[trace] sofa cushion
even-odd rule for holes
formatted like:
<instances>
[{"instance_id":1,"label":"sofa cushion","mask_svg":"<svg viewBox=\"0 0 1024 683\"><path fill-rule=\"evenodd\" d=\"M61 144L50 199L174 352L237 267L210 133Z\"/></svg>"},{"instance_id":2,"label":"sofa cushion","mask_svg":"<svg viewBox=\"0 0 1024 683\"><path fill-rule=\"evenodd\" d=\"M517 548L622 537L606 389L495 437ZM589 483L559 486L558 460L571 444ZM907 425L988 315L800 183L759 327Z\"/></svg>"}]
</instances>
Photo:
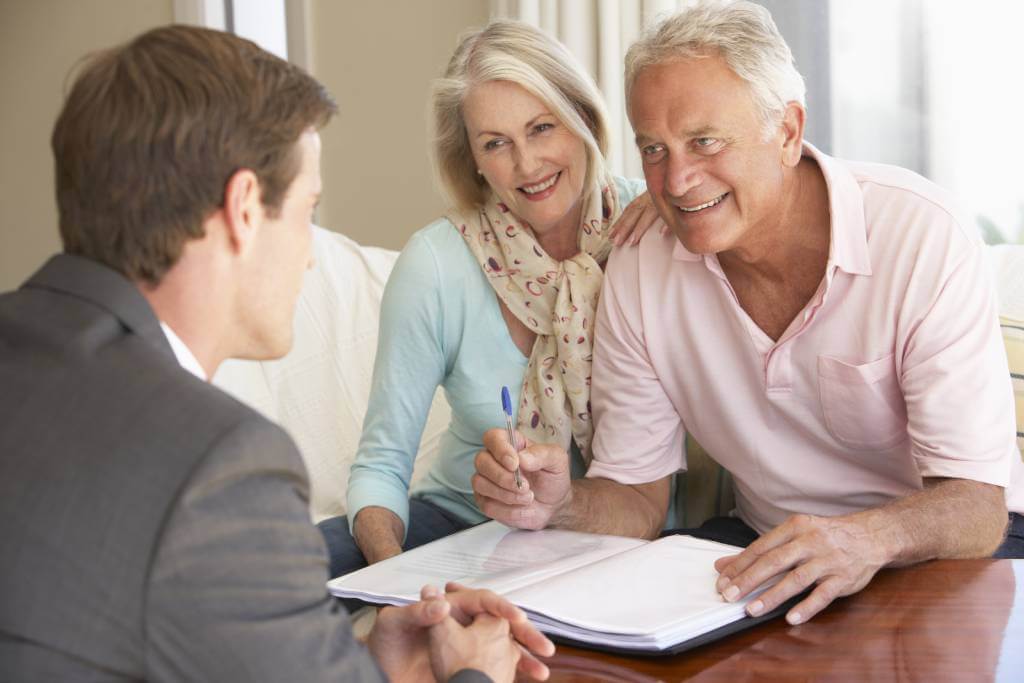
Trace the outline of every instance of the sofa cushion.
<instances>
[{"instance_id":1,"label":"sofa cushion","mask_svg":"<svg viewBox=\"0 0 1024 683\"><path fill-rule=\"evenodd\" d=\"M1017 444L1024 459L1024 245L999 245L988 248L988 252L996 285L999 307L1001 330L1006 351L1016 406L1016 424Z\"/></svg>"},{"instance_id":2,"label":"sofa cushion","mask_svg":"<svg viewBox=\"0 0 1024 683\"><path fill-rule=\"evenodd\" d=\"M363 246L339 234L314 226L313 251L316 265L307 274L296 309L294 345L286 357L272 362L230 361L223 364L212 381L284 427L296 441L311 478L311 513L314 520L345 513L345 496L349 471L356 450L367 405L378 334L379 308L384 287L398 252ZM447 426L450 413L441 391L437 393L425 430L413 476L414 480L423 475L435 456L440 436Z\"/></svg>"},{"instance_id":3,"label":"sofa cushion","mask_svg":"<svg viewBox=\"0 0 1024 683\"><path fill-rule=\"evenodd\" d=\"M1016 406L1016 426L1017 444L1024 459L1024 320L1017 320L1004 316L999 319L1006 350Z\"/></svg>"}]
</instances>

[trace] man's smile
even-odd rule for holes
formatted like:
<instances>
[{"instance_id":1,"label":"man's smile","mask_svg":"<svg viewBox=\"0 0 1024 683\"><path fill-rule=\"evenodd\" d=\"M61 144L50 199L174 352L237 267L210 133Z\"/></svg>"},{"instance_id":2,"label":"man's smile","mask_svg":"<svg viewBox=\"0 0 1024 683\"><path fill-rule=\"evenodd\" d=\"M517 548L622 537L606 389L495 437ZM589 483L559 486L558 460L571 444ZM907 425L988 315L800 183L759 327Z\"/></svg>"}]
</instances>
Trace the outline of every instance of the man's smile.
<instances>
[{"instance_id":1,"label":"man's smile","mask_svg":"<svg viewBox=\"0 0 1024 683\"><path fill-rule=\"evenodd\" d=\"M676 206L677 209L685 213L694 213L717 205L727 197L729 193L727 192L704 203L689 207L681 206Z\"/></svg>"}]
</instances>

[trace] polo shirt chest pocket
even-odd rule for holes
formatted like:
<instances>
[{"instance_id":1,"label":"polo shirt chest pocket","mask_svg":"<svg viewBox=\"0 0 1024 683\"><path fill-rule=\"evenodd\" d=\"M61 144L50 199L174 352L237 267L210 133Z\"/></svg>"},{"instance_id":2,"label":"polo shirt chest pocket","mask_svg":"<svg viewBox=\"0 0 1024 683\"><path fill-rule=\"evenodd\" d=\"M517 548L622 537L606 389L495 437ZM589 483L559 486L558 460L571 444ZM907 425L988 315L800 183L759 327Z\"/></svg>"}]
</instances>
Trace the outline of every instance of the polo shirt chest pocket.
<instances>
[{"instance_id":1,"label":"polo shirt chest pocket","mask_svg":"<svg viewBox=\"0 0 1024 683\"><path fill-rule=\"evenodd\" d=\"M906 406L896 373L893 355L862 364L849 362L821 354L818 358L818 373L820 397L826 427L833 437L843 445L860 450L880 450L894 446L907 437L907 425Z\"/></svg>"}]
</instances>

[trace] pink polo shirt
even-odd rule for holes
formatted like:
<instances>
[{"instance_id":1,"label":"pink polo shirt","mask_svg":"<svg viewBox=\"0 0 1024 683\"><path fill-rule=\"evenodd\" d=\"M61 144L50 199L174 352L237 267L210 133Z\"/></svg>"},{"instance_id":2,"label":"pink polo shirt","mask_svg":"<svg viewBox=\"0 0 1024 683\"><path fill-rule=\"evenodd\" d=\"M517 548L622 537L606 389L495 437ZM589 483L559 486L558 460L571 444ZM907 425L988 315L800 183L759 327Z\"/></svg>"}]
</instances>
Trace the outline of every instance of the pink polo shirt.
<instances>
[{"instance_id":1,"label":"pink polo shirt","mask_svg":"<svg viewBox=\"0 0 1024 683\"><path fill-rule=\"evenodd\" d=\"M596 425L590 475L629 484L651 482L685 468L683 438L687 431L734 476L738 516L762 534L793 514L838 515L877 506L922 488L922 477L964 478L1004 486L1009 510L1024 513L1024 469L1016 444L1012 389L998 327L995 297L981 242L971 220L955 210L947 194L924 178L897 167L839 161L805 144L804 154L816 160L827 182L832 221L830 251L825 277L816 294L776 343L742 309L715 256L690 254L674 237L648 232L638 247L614 251L603 286L594 353L592 402Z\"/></svg>"}]
</instances>

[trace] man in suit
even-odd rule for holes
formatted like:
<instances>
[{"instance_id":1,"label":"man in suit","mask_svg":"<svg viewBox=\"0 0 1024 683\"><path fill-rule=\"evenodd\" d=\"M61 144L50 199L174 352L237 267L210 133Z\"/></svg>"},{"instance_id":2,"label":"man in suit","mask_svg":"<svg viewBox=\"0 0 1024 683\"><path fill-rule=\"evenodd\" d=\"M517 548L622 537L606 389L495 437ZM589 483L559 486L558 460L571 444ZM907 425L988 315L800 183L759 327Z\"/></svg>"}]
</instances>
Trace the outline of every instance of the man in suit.
<instances>
[{"instance_id":1,"label":"man in suit","mask_svg":"<svg viewBox=\"0 0 1024 683\"><path fill-rule=\"evenodd\" d=\"M157 29L87 60L70 91L53 133L63 254L53 257L17 291L0 296L0 534L0 680L415 680L426 679L511 680L517 669L543 679L548 670L529 653L550 654L554 648L515 607L488 592L425 588L420 604L382 610L364 648L353 638L346 612L326 594L327 560L321 535L307 517L308 479L295 445L280 428L206 383L225 358L273 359L289 350L293 309L310 256L310 219L320 193L318 129L333 115L336 106L320 84L299 69L232 35L177 25Z\"/></svg>"}]
</instances>

